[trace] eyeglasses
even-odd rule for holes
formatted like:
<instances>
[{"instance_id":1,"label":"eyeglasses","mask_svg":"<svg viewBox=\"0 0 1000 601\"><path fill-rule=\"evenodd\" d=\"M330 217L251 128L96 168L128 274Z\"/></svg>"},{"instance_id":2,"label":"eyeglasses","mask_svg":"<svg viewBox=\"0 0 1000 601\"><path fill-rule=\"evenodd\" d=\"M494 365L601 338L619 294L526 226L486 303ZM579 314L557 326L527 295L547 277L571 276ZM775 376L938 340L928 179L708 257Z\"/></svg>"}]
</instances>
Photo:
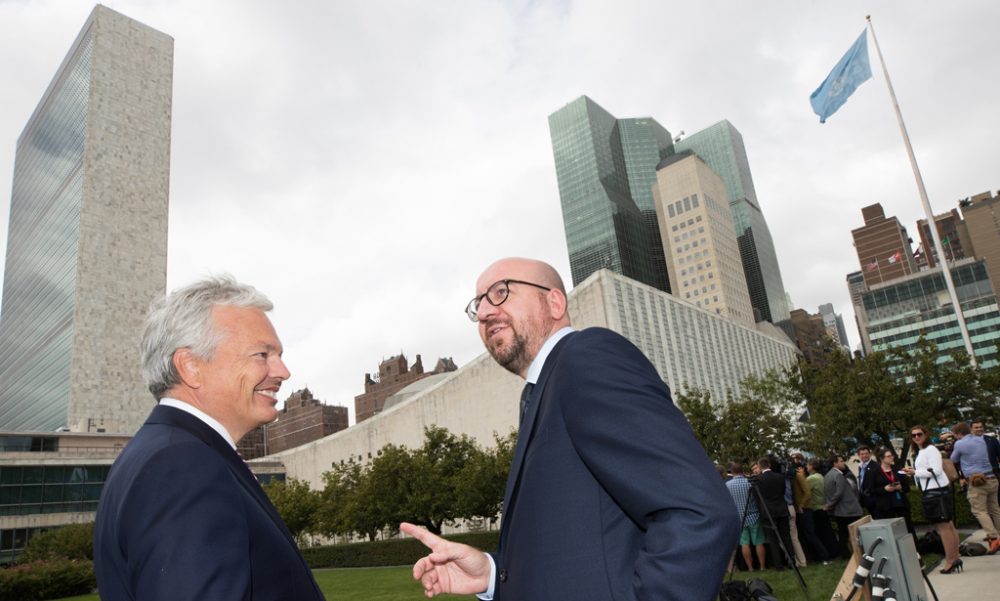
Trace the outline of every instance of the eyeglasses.
<instances>
[{"instance_id":1,"label":"eyeglasses","mask_svg":"<svg viewBox=\"0 0 1000 601\"><path fill-rule=\"evenodd\" d=\"M538 284L529 282L511 279L505 279L496 282L489 287L485 293L472 299L467 305L465 310L467 315L472 322L478 322L478 310L483 299L486 299L492 306L497 307L503 304L509 296L510 292L509 284L521 284L535 287L549 292L552 289Z\"/></svg>"},{"instance_id":2,"label":"eyeglasses","mask_svg":"<svg viewBox=\"0 0 1000 601\"><path fill-rule=\"evenodd\" d=\"M924 433L922 432L915 432L911 433L911 438L924 437Z\"/></svg>"}]
</instances>

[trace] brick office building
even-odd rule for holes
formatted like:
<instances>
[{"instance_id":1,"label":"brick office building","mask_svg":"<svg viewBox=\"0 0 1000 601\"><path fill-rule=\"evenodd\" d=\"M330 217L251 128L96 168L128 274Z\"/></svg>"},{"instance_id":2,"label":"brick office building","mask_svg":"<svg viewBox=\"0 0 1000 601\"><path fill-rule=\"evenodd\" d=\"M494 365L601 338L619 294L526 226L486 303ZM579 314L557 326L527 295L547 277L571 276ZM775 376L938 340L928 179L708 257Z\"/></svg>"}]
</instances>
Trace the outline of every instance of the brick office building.
<instances>
[{"instance_id":1,"label":"brick office building","mask_svg":"<svg viewBox=\"0 0 1000 601\"><path fill-rule=\"evenodd\" d=\"M431 372L425 372L422 363L421 355L417 355L414 365L410 367L405 355L401 354L382 361L379 365L379 370L377 374L365 373L365 392L355 397L355 409L356 423L360 423L380 412L384 408L386 399L410 384L431 375L453 371L458 368L451 358L440 358Z\"/></svg>"},{"instance_id":2,"label":"brick office building","mask_svg":"<svg viewBox=\"0 0 1000 601\"><path fill-rule=\"evenodd\" d=\"M284 402L284 407L280 410L278 418L275 422L256 428L248 433L238 444L238 451L245 460L253 459L305 444L347 428L348 424L348 409L344 406L327 405L315 398L309 389L305 388L291 394Z\"/></svg>"}]
</instances>

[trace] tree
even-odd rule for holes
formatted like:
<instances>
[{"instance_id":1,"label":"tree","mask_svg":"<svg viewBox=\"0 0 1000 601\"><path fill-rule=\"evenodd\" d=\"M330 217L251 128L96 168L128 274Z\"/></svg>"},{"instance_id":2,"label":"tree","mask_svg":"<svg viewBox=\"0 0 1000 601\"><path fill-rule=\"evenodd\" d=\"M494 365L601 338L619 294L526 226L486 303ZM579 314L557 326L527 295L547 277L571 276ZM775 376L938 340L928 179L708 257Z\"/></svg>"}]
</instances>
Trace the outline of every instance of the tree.
<instances>
[{"instance_id":1,"label":"tree","mask_svg":"<svg viewBox=\"0 0 1000 601\"><path fill-rule=\"evenodd\" d=\"M749 462L767 455L784 456L797 441L794 435L793 418L798 411L786 395L782 377L778 372L770 372L762 378L748 376L741 384L742 392L738 398L729 402L722 408L718 435L721 459Z\"/></svg>"},{"instance_id":2,"label":"tree","mask_svg":"<svg viewBox=\"0 0 1000 601\"><path fill-rule=\"evenodd\" d=\"M718 464L733 461L747 462L769 454L783 454L789 445L793 430L792 422L793 406L789 400L782 375L774 371L763 378L748 377L741 383L743 391L738 398L729 398L726 403L717 405L712 402L711 395L707 390L694 388L686 390L678 396L677 404L688 418L696 437L705 449L710 458Z\"/></svg>"},{"instance_id":3,"label":"tree","mask_svg":"<svg viewBox=\"0 0 1000 601\"><path fill-rule=\"evenodd\" d=\"M462 469L457 482L456 494L457 514L464 519L482 518L488 522L499 516L503 499L507 479L517 441L517 434L513 430L505 437L494 434L495 445L492 449L475 453L470 460Z\"/></svg>"},{"instance_id":4,"label":"tree","mask_svg":"<svg viewBox=\"0 0 1000 601\"><path fill-rule=\"evenodd\" d=\"M303 534L311 533L317 531L317 515L321 500L320 492L311 490L310 486L304 481L289 477L288 481L274 480L267 484L263 488L294 538L298 541Z\"/></svg>"},{"instance_id":5,"label":"tree","mask_svg":"<svg viewBox=\"0 0 1000 601\"><path fill-rule=\"evenodd\" d=\"M332 470L323 474L325 486L321 496L322 500L317 516L319 531L327 536L358 534L374 541L378 532L388 523L379 516L373 496L373 489L367 477L368 469L357 461L352 459L335 465Z\"/></svg>"},{"instance_id":6,"label":"tree","mask_svg":"<svg viewBox=\"0 0 1000 601\"><path fill-rule=\"evenodd\" d=\"M432 426L425 428L425 444L413 454L413 481L408 507L409 521L425 527L434 534L441 534L442 525L462 517L457 500L464 466L475 460L476 454L481 452L469 435L456 436L443 427Z\"/></svg>"},{"instance_id":7,"label":"tree","mask_svg":"<svg viewBox=\"0 0 1000 601\"><path fill-rule=\"evenodd\" d=\"M695 436L710 457L717 463L721 463L727 460L722 458L717 443L717 437L720 427L720 422L711 398L711 394L707 389L693 388L686 388L676 396L676 404L686 416Z\"/></svg>"},{"instance_id":8,"label":"tree","mask_svg":"<svg viewBox=\"0 0 1000 601\"><path fill-rule=\"evenodd\" d=\"M893 370L896 365L892 356L882 352L875 352L860 358L853 358L845 352L837 350L829 354L827 362L821 365L810 365L803 362L785 373L784 384L789 391L804 399L809 413L809 421L803 427L803 448L820 455L850 450L863 443L873 447L891 446L892 434L907 426L910 391Z\"/></svg>"},{"instance_id":9,"label":"tree","mask_svg":"<svg viewBox=\"0 0 1000 601\"><path fill-rule=\"evenodd\" d=\"M394 532L398 530L398 523L411 519L409 507L415 486L415 461L413 452L403 447L392 444L388 444L380 450L370 464L364 480L364 489L373 506L372 511L373 521L380 522Z\"/></svg>"}]
</instances>

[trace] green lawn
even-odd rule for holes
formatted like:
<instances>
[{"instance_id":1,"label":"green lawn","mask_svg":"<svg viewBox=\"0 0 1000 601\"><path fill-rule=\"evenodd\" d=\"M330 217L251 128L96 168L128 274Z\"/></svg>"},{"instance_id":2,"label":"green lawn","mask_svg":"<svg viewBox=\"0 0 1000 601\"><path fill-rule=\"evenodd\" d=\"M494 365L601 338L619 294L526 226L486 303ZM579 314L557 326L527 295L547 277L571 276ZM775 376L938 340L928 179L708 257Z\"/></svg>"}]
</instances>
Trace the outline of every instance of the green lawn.
<instances>
[{"instance_id":1,"label":"green lawn","mask_svg":"<svg viewBox=\"0 0 1000 601\"><path fill-rule=\"evenodd\" d=\"M384 568L323 569L314 572L317 581L326 598L335 601L365 600L376 601L417 601L425 599L420 584L412 579L410 567L388 567ZM58 601L99 601L99 596L95 594L66 598Z\"/></svg>"},{"instance_id":2,"label":"green lawn","mask_svg":"<svg viewBox=\"0 0 1000 601\"><path fill-rule=\"evenodd\" d=\"M316 578L327 599L334 601L418 601L424 598L420 585L412 580L410 567L389 567L382 568L332 569L315 571ZM800 569L809 590L809 596L813 599L830 598L846 565L845 561L838 561L826 566L815 564ZM737 572L734 579L762 578L774 588L774 594L778 599L791 601L803 598L794 571L788 570L777 572L768 570L763 572ZM99 601L98 595L86 595L59 600L64 601Z\"/></svg>"}]
</instances>

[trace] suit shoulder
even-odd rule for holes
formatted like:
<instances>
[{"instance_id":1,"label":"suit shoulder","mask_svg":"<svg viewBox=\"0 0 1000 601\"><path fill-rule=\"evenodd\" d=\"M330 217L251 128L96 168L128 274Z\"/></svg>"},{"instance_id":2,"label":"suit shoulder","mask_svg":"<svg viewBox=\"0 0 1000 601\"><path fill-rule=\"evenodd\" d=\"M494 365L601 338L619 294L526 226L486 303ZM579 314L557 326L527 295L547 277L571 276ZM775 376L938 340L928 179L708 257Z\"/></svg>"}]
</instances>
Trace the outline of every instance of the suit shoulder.
<instances>
[{"instance_id":1,"label":"suit shoulder","mask_svg":"<svg viewBox=\"0 0 1000 601\"><path fill-rule=\"evenodd\" d=\"M185 480L196 480L200 478L217 478L226 469L225 462L219 453L191 434L175 428L155 428L150 431L140 432L126 447L122 454L112 467L108 480L144 481L150 478L159 478L165 474Z\"/></svg>"}]
</instances>

